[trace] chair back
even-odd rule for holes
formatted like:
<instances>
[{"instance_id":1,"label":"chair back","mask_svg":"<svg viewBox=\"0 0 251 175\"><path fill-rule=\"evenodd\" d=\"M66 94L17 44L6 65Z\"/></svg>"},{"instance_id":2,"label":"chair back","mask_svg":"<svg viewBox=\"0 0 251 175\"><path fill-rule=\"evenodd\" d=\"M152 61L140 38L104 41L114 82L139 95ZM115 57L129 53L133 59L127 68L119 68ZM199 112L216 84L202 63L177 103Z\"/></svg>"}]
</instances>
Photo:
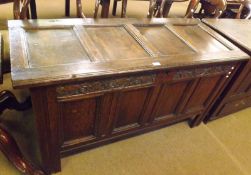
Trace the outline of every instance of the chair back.
<instances>
[{"instance_id":1,"label":"chair back","mask_svg":"<svg viewBox=\"0 0 251 175\"><path fill-rule=\"evenodd\" d=\"M223 13L226 9L227 5L227 1L225 0L191 0L188 6L185 17L189 18L196 17L202 18L207 17L215 18L219 18ZM198 14L195 13L200 3L201 5L201 9L200 9Z\"/></svg>"}]
</instances>

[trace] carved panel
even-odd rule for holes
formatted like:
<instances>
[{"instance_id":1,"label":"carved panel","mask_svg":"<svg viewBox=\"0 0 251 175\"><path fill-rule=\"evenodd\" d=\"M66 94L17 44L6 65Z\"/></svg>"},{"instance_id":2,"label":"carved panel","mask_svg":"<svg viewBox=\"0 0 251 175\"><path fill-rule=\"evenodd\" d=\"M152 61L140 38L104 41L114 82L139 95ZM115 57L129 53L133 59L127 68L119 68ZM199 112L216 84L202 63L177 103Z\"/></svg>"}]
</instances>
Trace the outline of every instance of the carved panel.
<instances>
[{"instance_id":1,"label":"carved panel","mask_svg":"<svg viewBox=\"0 0 251 175\"><path fill-rule=\"evenodd\" d=\"M95 93L104 92L120 89L135 87L139 87L153 84L155 80L156 74L152 74L150 75L134 76L126 77L111 79L107 79L94 81L90 81L78 84L68 85L58 87L56 91L57 91L57 96L60 97L64 97L69 96Z\"/></svg>"},{"instance_id":2,"label":"carved panel","mask_svg":"<svg viewBox=\"0 0 251 175\"><path fill-rule=\"evenodd\" d=\"M114 126L115 132L127 130L137 127L139 127L141 124L144 109L147 107L147 96L149 96L150 88L140 88L142 89L130 90L126 91L122 93L121 94L118 100L119 104L116 110L117 112L117 116L115 120Z\"/></svg>"},{"instance_id":3,"label":"carved panel","mask_svg":"<svg viewBox=\"0 0 251 175\"><path fill-rule=\"evenodd\" d=\"M217 87L218 89L221 84L223 76L221 75L214 75L216 76L204 77L200 78L196 86L196 88L189 100L185 108L185 111L186 113L199 112L203 110L208 106L211 101L210 100L212 99L213 93L217 91Z\"/></svg>"},{"instance_id":4,"label":"carved panel","mask_svg":"<svg viewBox=\"0 0 251 175\"><path fill-rule=\"evenodd\" d=\"M91 138L95 138L96 134L97 120L98 99L94 98L89 98L91 99L80 100L68 102L65 102L61 104L61 113L63 134L63 138L64 142L69 141L76 139L82 138L82 141L87 141Z\"/></svg>"},{"instance_id":5,"label":"carved panel","mask_svg":"<svg viewBox=\"0 0 251 175\"><path fill-rule=\"evenodd\" d=\"M218 66L203 68L199 68L188 70L181 70L176 72L173 77L173 80L176 80L187 79L199 77L212 75L219 74L227 74L233 70L235 68L229 65L224 65L226 66Z\"/></svg>"},{"instance_id":6,"label":"carved panel","mask_svg":"<svg viewBox=\"0 0 251 175\"><path fill-rule=\"evenodd\" d=\"M188 94L188 90L189 82L187 81L182 81L184 82L180 82L171 84L166 84L163 86L158 99L155 106L155 120L162 119L164 119L165 117L172 116L170 115L176 116L177 111L175 110L181 105L181 101L184 101L185 96Z\"/></svg>"}]
</instances>

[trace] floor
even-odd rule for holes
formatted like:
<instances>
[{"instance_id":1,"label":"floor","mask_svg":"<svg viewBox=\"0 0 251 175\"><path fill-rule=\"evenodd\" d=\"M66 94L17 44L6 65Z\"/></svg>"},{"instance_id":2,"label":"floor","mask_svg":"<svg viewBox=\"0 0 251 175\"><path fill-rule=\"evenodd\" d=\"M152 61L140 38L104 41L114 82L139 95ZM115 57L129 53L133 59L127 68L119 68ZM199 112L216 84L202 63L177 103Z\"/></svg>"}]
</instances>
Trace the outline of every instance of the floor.
<instances>
[{"instance_id":1,"label":"floor","mask_svg":"<svg viewBox=\"0 0 251 175\"><path fill-rule=\"evenodd\" d=\"M221 119L208 123L207 125L203 124L193 129L189 128L186 122L181 123L152 132L111 144L68 157L62 159L62 172L55 175L153 175L251 175L251 108L250 108ZM36 142L22 143L22 138L34 138L36 134L29 129L34 119L31 110L21 114L17 114L10 110L8 114L4 116L6 122L9 123L13 130L13 134L18 140L23 149L25 155L36 155L37 150L32 148L36 147ZM64 0L57 0L53 1L45 0L37 0L38 14L38 18L60 18L64 17ZM148 2L138 1L129 1L128 6L127 17L137 17L141 18L145 17L148 7ZM0 152L0 175L16 175L20 174L5 158ZM183 3L175 3L171 10L169 17L183 17L187 6L187 2ZM0 19L12 19L12 4L0 5ZM84 12L88 18L92 16L94 5L94 1L89 1L83 0ZM75 17L75 1L71 1L71 17ZM17 126L11 117L16 115L20 116L18 120L21 125ZM121 3L119 3L118 10L118 14L120 13ZM19 128L25 131L23 133L19 132Z\"/></svg>"},{"instance_id":2,"label":"floor","mask_svg":"<svg viewBox=\"0 0 251 175\"><path fill-rule=\"evenodd\" d=\"M189 128L186 122L179 123L159 130L100 147L71 156L62 159L62 172L54 175L144 175L251 175L251 129L250 125L251 121L251 108L247 109L209 123L207 125L203 124L193 129ZM32 116L32 111L26 111L20 118L19 122L26 126L25 131L21 134L14 123L9 121L13 128L13 135L17 138L22 148L27 147L23 150L29 151L32 156L38 150L33 150L35 142L22 144L22 138L32 138L34 133L28 129L27 122L30 121L29 116ZM20 175L0 152L0 175Z\"/></svg>"}]
</instances>

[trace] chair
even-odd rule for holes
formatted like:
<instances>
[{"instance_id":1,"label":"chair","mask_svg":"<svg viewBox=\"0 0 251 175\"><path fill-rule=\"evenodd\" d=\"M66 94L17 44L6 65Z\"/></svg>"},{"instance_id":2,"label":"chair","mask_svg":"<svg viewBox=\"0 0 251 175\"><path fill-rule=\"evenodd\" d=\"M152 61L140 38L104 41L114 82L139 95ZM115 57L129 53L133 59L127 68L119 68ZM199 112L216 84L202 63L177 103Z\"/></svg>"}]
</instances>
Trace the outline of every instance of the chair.
<instances>
[{"instance_id":1,"label":"chair","mask_svg":"<svg viewBox=\"0 0 251 175\"><path fill-rule=\"evenodd\" d=\"M0 0L0 5L3 4L10 3L14 3L13 7L13 11L14 19L25 19L30 18L30 16L29 12L30 11L31 11L31 17L32 19L36 19L37 17L36 7L36 3L35 0ZM30 6L30 9L31 10L29 10L29 6Z\"/></svg>"},{"instance_id":2,"label":"chair","mask_svg":"<svg viewBox=\"0 0 251 175\"><path fill-rule=\"evenodd\" d=\"M173 2L172 0L150 0L149 8L148 12L147 17L167 17L168 14L171 6ZM118 1L122 1L122 5L121 16L123 19L126 15L127 4L127 0L114 0L112 14L114 16L116 16L117 3ZM144 1L148 1L146 0L141 0Z\"/></svg>"},{"instance_id":3,"label":"chair","mask_svg":"<svg viewBox=\"0 0 251 175\"><path fill-rule=\"evenodd\" d=\"M82 10L82 4L81 0L76 0L77 12L77 17L81 18L85 18L85 16ZM70 14L70 0L65 0L65 16L68 16L69 18Z\"/></svg>"},{"instance_id":4,"label":"chair","mask_svg":"<svg viewBox=\"0 0 251 175\"><path fill-rule=\"evenodd\" d=\"M244 6L242 10L242 12L240 16L241 19L251 19L251 0L245 0L244 2Z\"/></svg>"},{"instance_id":5,"label":"chair","mask_svg":"<svg viewBox=\"0 0 251 175\"><path fill-rule=\"evenodd\" d=\"M204 18L208 17L213 18L219 18L223 13L226 9L227 5L227 1L225 0L191 0L188 6L185 17L188 18L196 17L199 18ZM201 4L201 9L200 7L199 13L195 13L197 9L199 4Z\"/></svg>"},{"instance_id":6,"label":"chair","mask_svg":"<svg viewBox=\"0 0 251 175\"><path fill-rule=\"evenodd\" d=\"M171 8L171 7L173 4L174 3L180 3L188 1L189 0L170 0L172 1L168 1L170 2L166 4L165 14L164 12L163 17L167 17Z\"/></svg>"},{"instance_id":7,"label":"chair","mask_svg":"<svg viewBox=\"0 0 251 175\"><path fill-rule=\"evenodd\" d=\"M227 18L244 19L250 19L251 17L251 0L227 0L227 7L225 12L222 16L223 18Z\"/></svg>"},{"instance_id":8,"label":"chair","mask_svg":"<svg viewBox=\"0 0 251 175\"><path fill-rule=\"evenodd\" d=\"M24 157L19 148L15 140L10 133L7 128L8 128L4 123L3 125L2 119L4 116L3 112L8 109L11 110L23 111L28 109L31 108L31 98L27 97L25 101L21 103L19 103L15 96L11 91L7 90L4 90L0 92L0 150L13 165L22 173L29 175L45 175L45 174L41 169L30 162Z\"/></svg>"},{"instance_id":9,"label":"chair","mask_svg":"<svg viewBox=\"0 0 251 175\"><path fill-rule=\"evenodd\" d=\"M11 135L4 124L2 123L1 119L3 111L7 109L12 109L20 111L28 110L31 106L31 102L29 97L25 102L21 103L19 103L13 93L9 91L1 91L0 94L0 150L15 167L21 172L25 174L33 175L34 174L40 175L44 175L43 171L42 171L24 158L15 140Z\"/></svg>"}]
</instances>

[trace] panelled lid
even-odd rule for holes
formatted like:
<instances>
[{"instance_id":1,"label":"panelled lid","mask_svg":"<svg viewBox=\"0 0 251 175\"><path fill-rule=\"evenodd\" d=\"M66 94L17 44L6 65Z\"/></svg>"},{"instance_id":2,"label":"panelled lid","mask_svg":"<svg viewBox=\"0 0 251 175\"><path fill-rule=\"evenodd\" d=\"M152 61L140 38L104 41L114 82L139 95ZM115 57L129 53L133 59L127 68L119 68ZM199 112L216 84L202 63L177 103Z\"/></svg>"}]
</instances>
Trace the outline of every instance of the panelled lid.
<instances>
[{"instance_id":1,"label":"panelled lid","mask_svg":"<svg viewBox=\"0 0 251 175\"><path fill-rule=\"evenodd\" d=\"M203 19L204 24L205 23L229 39L236 44L241 48L251 55L251 22L250 20L238 19Z\"/></svg>"},{"instance_id":2,"label":"panelled lid","mask_svg":"<svg viewBox=\"0 0 251 175\"><path fill-rule=\"evenodd\" d=\"M76 80L80 80L92 77L117 74L172 68L211 63L220 63L239 60L248 58L249 57L216 32L215 32L196 19L144 19L140 20L132 19L100 19L96 20L92 19L63 19L59 20L41 20L19 21L9 21L10 41L12 73L13 87L46 85Z\"/></svg>"}]
</instances>

